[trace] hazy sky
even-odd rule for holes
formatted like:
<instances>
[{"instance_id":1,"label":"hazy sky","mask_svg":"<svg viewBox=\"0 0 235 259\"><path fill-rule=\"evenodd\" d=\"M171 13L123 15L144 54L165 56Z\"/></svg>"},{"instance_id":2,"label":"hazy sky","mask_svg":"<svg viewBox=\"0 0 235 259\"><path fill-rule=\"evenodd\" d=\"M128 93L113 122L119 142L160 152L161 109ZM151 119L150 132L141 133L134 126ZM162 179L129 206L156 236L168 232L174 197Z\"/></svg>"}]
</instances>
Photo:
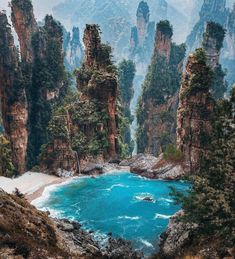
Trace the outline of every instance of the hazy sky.
<instances>
[{"instance_id":1,"label":"hazy sky","mask_svg":"<svg viewBox=\"0 0 235 259\"><path fill-rule=\"evenodd\" d=\"M38 19L42 19L47 13L51 14L52 7L61 2L63 2L63 0L33 0L34 7L35 11L35 14ZM180 9L184 11L191 9L193 5L193 1L194 2L198 0L167 0L168 3L176 7L174 8ZM0 0L0 9L6 9L8 5L8 0ZM101 1L103 0L99 0ZM133 0L129 0L131 1Z\"/></svg>"}]
</instances>

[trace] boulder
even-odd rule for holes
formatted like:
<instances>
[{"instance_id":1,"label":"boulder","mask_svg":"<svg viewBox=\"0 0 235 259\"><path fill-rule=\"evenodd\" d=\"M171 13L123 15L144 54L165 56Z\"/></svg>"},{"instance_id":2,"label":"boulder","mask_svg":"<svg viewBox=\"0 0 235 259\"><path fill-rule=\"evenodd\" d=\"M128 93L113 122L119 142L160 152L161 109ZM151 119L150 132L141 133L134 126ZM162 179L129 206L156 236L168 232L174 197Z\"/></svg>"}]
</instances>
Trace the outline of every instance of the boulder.
<instances>
[{"instance_id":1,"label":"boulder","mask_svg":"<svg viewBox=\"0 0 235 259\"><path fill-rule=\"evenodd\" d=\"M177 254L184 245L190 241L190 237L191 231L196 229L198 226L195 224L185 224L185 223L178 220L178 218L183 216L184 212L181 210L172 217L166 231L160 236L160 254L163 255L163 258L173 258L173 256Z\"/></svg>"},{"instance_id":2,"label":"boulder","mask_svg":"<svg viewBox=\"0 0 235 259\"><path fill-rule=\"evenodd\" d=\"M143 177L144 177L152 179L171 180L176 180L180 179L186 174L182 165L178 163L174 163L163 159L163 154L158 157L155 157L151 155L145 154L139 154L131 158L123 161L118 165L123 166L128 166L130 167L130 171Z\"/></svg>"}]
</instances>

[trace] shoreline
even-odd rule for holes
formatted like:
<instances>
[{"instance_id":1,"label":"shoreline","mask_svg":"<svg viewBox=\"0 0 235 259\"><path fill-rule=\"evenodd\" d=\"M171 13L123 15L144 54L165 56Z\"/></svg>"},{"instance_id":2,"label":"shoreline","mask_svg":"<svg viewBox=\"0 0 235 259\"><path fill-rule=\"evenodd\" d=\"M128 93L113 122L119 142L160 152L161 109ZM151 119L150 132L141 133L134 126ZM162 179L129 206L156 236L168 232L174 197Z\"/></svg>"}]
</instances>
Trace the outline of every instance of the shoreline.
<instances>
[{"instance_id":1,"label":"shoreline","mask_svg":"<svg viewBox=\"0 0 235 259\"><path fill-rule=\"evenodd\" d=\"M87 176L90 177L96 177L100 175L112 173L117 172L125 172L130 171L128 167L116 168L115 168L109 167L111 168L106 168L105 172L103 174L85 175L76 175L72 177L65 178L61 178L57 176L45 174L44 173L32 172L27 172L24 174L16 178L11 179L11 178L4 177L0 177L0 189L2 189L6 192L10 194L12 194L16 188L22 193L24 194L27 201L32 204L33 201L43 196L45 189L52 186L57 185L63 184L75 178Z\"/></svg>"},{"instance_id":2,"label":"shoreline","mask_svg":"<svg viewBox=\"0 0 235 259\"><path fill-rule=\"evenodd\" d=\"M26 199L32 204L33 204L33 202L41 198L43 198L43 195L46 190L48 187L59 186L65 183L77 178L88 177L96 177L101 176L107 174L119 173L123 173L129 171L130 173L130 168L128 167L122 167L124 168L117 169L113 169L109 171L105 171L105 172L101 174L86 175L80 174L82 175L76 175L72 177L66 178L62 178L56 177L59 179L57 179L53 182L47 184L43 186L32 194L28 195L26 195Z\"/></svg>"},{"instance_id":3,"label":"shoreline","mask_svg":"<svg viewBox=\"0 0 235 259\"><path fill-rule=\"evenodd\" d=\"M30 203L32 204L33 201L41 197L42 197L44 192L47 187L55 185L59 185L73 178L58 178L58 179L51 183L49 183L41 187L33 193L25 196L26 200Z\"/></svg>"},{"instance_id":4,"label":"shoreline","mask_svg":"<svg viewBox=\"0 0 235 259\"><path fill-rule=\"evenodd\" d=\"M71 177L69 178L61 178L57 177L57 176L34 172L26 172L26 173L16 178L11 179L11 178L4 177L0 177L0 189L2 189L6 192L10 194L14 193L14 192L16 188L24 195L26 199L29 203L43 195L43 193L46 187L63 183L71 179Z\"/></svg>"}]
</instances>

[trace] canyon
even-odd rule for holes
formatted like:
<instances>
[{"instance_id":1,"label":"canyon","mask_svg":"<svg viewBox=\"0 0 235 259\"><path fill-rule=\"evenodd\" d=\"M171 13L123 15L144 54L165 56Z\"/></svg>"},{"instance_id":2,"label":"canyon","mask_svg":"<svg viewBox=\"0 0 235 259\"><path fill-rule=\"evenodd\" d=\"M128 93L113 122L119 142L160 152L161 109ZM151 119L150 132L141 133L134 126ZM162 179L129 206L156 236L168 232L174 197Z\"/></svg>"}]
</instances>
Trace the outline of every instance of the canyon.
<instances>
[{"instance_id":1,"label":"canyon","mask_svg":"<svg viewBox=\"0 0 235 259\"><path fill-rule=\"evenodd\" d=\"M188 28L198 20L184 44L175 43L178 32L173 30L173 24L179 29L179 23L174 22L175 16L170 20L165 20L174 9L166 0L159 0L154 7L153 2L137 1L132 3L111 1L81 1L83 13L73 5L77 1L64 1L53 10L57 13L70 15L63 18L74 23L70 28L64 26L51 15L46 15L43 21L37 21L31 0L11 0L11 21L8 21L6 12L0 10L0 132L0 174L3 180L21 175L30 170L27 174L39 172L44 176L57 177L61 182L67 177L71 183L60 186L47 196L52 209L57 201L67 219L72 215L78 220L81 212L78 203L67 205L73 211L70 215L65 200L70 200L68 193L78 190L76 198L84 203L83 211L89 206L92 217L96 216L97 203L101 213L105 205L117 202L115 224L124 219L128 228L131 221L138 220L141 225L148 216L154 226L158 226L155 220L164 220L164 233L149 244L140 235L138 243L153 248L160 242L159 252L155 258L187 258L194 255L203 258L232 258L234 251L234 205L234 123L234 109L235 91L232 87L234 80L234 35L235 5L231 8L226 1L206 0L190 5L202 10L199 14L187 19L192 21ZM27 202L23 194L17 188L12 195L0 190L0 216L4 219L0 225L0 256L26 258L48 257L57 258L79 257L84 258L143 258L142 254L134 250L128 241L112 237L108 232L104 247L95 239L96 233L83 230L80 224L66 219L53 219L49 212L41 212ZM172 197L152 197L151 183L163 188L171 187ZM170 215L155 210L162 199L167 203L161 209L168 209L176 203L178 208ZM137 206L137 202L147 210L139 218L127 209ZM173 187L185 185L190 188L177 190ZM137 124L136 140L137 154L133 136ZM122 201L127 207L120 216ZM139 194L135 185L137 181L141 181ZM98 25L93 22L82 24L86 21L100 21ZM90 207L93 196L98 199ZM145 227L154 236L153 229ZM111 185L104 185L108 178ZM83 39L79 37L84 28ZM114 218L110 209L110 220ZM100 192L108 199L100 197ZM165 229L168 219L170 225ZM179 213L171 215L181 208ZM18 38L19 47L14 37ZM45 204L40 209L48 208ZM93 223L98 223L94 217ZM37 247L37 238L40 243ZM81 20L77 21L80 14Z\"/></svg>"}]
</instances>

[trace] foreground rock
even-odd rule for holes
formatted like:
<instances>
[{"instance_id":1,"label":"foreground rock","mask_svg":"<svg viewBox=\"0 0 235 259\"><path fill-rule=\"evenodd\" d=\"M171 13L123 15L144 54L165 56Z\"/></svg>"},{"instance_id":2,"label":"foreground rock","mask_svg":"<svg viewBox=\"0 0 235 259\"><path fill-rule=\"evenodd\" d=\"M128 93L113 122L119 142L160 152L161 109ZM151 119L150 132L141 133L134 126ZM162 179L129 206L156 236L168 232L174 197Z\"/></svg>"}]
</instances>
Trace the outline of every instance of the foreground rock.
<instances>
[{"instance_id":1,"label":"foreground rock","mask_svg":"<svg viewBox=\"0 0 235 259\"><path fill-rule=\"evenodd\" d=\"M48 213L38 211L35 207L31 205L23 198L18 197L14 195L10 195L1 190L0 191L0 258L51 258L117 258L136 259L141 258L141 255L134 251L130 243L120 239L107 238L107 241L101 246L99 242L95 241L91 234L83 230L80 224L66 220L52 219L48 217Z\"/></svg>"},{"instance_id":2,"label":"foreground rock","mask_svg":"<svg viewBox=\"0 0 235 259\"><path fill-rule=\"evenodd\" d=\"M183 211L178 211L171 219L166 231L160 236L160 250L158 254L152 258L161 259L186 259L190 258L207 259L221 259L219 258L228 259L233 259L235 255L235 249L227 248L223 247L223 241L218 237L202 237L198 238L197 229L198 231L198 224L193 224L185 223L179 220L184 214Z\"/></svg>"},{"instance_id":3,"label":"foreground rock","mask_svg":"<svg viewBox=\"0 0 235 259\"><path fill-rule=\"evenodd\" d=\"M167 161L163 159L163 155L161 155L157 158L151 155L145 154L139 154L129 159L123 161L118 165L123 166L128 166L130 167L130 171L144 177L152 179L173 180L177 180L181 178L186 174L181 164L179 163L175 163Z\"/></svg>"}]
</instances>

